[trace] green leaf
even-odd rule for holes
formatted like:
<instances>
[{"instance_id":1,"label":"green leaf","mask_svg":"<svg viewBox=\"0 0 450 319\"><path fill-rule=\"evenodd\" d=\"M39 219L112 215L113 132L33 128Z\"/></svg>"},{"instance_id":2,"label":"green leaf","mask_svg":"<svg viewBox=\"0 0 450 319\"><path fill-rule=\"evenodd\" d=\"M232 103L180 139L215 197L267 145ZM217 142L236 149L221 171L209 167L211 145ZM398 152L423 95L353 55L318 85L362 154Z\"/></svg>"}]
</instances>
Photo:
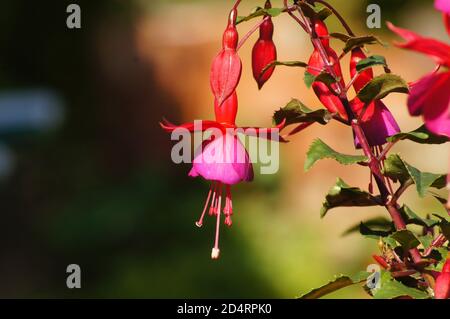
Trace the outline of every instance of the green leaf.
<instances>
[{"instance_id":1,"label":"green leaf","mask_svg":"<svg viewBox=\"0 0 450 319\"><path fill-rule=\"evenodd\" d=\"M310 89L315 80L315 76L309 72L307 71L305 71L304 78L304 82L307 88Z\"/></svg>"},{"instance_id":2,"label":"green leaf","mask_svg":"<svg viewBox=\"0 0 450 319\"><path fill-rule=\"evenodd\" d=\"M340 78L336 78L334 77L330 74L325 71L322 72L316 76L307 71L305 71L304 81L307 88L311 88L312 84L315 82L320 82L324 83L328 87L331 92L335 92L335 89L331 85L337 82L340 81Z\"/></svg>"},{"instance_id":3,"label":"green leaf","mask_svg":"<svg viewBox=\"0 0 450 319\"><path fill-rule=\"evenodd\" d=\"M343 288L347 287L354 284L360 283L366 281L371 273L365 272L361 272L353 276L347 276L343 275L337 276L330 282L318 288L314 289L307 293L302 295L299 299L317 299Z\"/></svg>"},{"instance_id":4,"label":"green leaf","mask_svg":"<svg viewBox=\"0 0 450 319\"><path fill-rule=\"evenodd\" d=\"M386 237L393 233L395 229L393 224L392 223L388 223L381 228L382 227L370 227L367 225L361 222L359 226L359 230L360 234L368 238L374 239L378 239L381 237Z\"/></svg>"},{"instance_id":5,"label":"green leaf","mask_svg":"<svg viewBox=\"0 0 450 319\"><path fill-rule=\"evenodd\" d=\"M348 35L343 33L333 32L335 33L330 33L330 37L341 40L341 41L345 43L352 37Z\"/></svg>"},{"instance_id":6,"label":"green leaf","mask_svg":"<svg viewBox=\"0 0 450 319\"><path fill-rule=\"evenodd\" d=\"M444 220L442 220L439 225L441 232L444 235L447 240L450 240L450 223L448 221Z\"/></svg>"},{"instance_id":7,"label":"green leaf","mask_svg":"<svg viewBox=\"0 0 450 319\"><path fill-rule=\"evenodd\" d=\"M326 109L312 110L310 109L297 99L292 99L286 106L280 109L274 113L273 120L274 124L279 124L285 119L287 125L298 123L311 122L317 122L324 125L328 123L332 117L330 113Z\"/></svg>"},{"instance_id":8,"label":"green leaf","mask_svg":"<svg viewBox=\"0 0 450 319\"><path fill-rule=\"evenodd\" d=\"M402 140L408 140L416 142L422 144L442 144L450 141L449 137L443 136L439 136L435 135L426 129L425 124L417 129L406 133L402 132L396 134L386 139L389 142L396 142Z\"/></svg>"},{"instance_id":9,"label":"green leaf","mask_svg":"<svg viewBox=\"0 0 450 319\"><path fill-rule=\"evenodd\" d=\"M422 245L425 249L429 248L433 240L433 236L429 234L426 235L420 236L419 235L418 239Z\"/></svg>"},{"instance_id":10,"label":"green leaf","mask_svg":"<svg viewBox=\"0 0 450 319\"><path fill-rule=\"evenodd\" d=\"M359 223L351 227L345 231L341 236L345 236L355 232L358 231L361 233L361 225L375 231L387 231L392 230L392 227L393 223L389 220L383 217L376 217Z\"/></svg>"},{"instance_id":11,"label":"green leaf","mask_svg":"<svg viewBox=\"0 0 450 319\"><path fill-rule=\"evenodd\" d=\"M418 215L413 211L406 205L403 205L400 210L400 212L405 220L406 224L413 224L428 227L432 227L438 225L440 221L434 219L428 218L423 218Z\"/></svg>"},{"instance_id":12,"label":"green leaf","mask_svg":"<svg viewBox=\"0 0 450 319\"><path fill-rule=\"evenodd\" d=\"M336 207L348 207L357 206L361 207L368 206L376 206L381 204L381 199L361 190L361 189L355 187L351 187L345 183L342 179L338 178L336 184L330 189L322 206L321 213L322 218L326 215L329 210Z\"/></svg>"},{"instance_id":13,"label":"green leaf","mask_svg":"<svg viewBox=\"0 0 450 319\"><path fill-rule=\"evenodd\" d=\"M408 93L409 89L407 83L400 77L396 75L388 73L390 74L385 74L375 77L360 90L357 95L360 100L366 103L369 103L375 100L380 100L382 99L391 93L397 92L398 93Z\"/></svg>"},{"instance_id":14,"label":"green leaf","mask_svg":"<svg viewBox=\"0 0 450 319\"><path fill-rule=\"evenodd\" d=\"M403 296L409 296L415 299L424 299L429 298L429 295L425 292L414 288L408 287L392 278L389 272L385 271L382 271L381 280L381 284L380 288L374 290L373 298L378 299L390 299L397 298Z\"/></svg>"},{"instance_id":15,"label":"green leaf","mask_svg":"<svg viewBox=\"0 0 450 319\"><path fill-rule=\"evenodd\" d=\"M370 68L377 65L382 65L383 67L387 67L387 65L385 57L378 55L374 55L369 57L358 62L356 66L357 73L361 72L366 69Z\"/></svg>"},{"instance_id":16,"label":"green leaf","mask_svg":"<svg viewBox=\"0 0 450 319\"><path fill-rule=\"evenodd\" d=\"M275 66L280 66L297 67L301 67L305 68L308 67L308 64L304 62L300 61L273 61L265 66L262 70L259 76L259 77L263 76L266 71L271 68Z\"/></svg>"},{"instance_id":17,"label":"green leaf","mask_svg":"<svg viewBox=\"0 0 450 319\"><path fill-rule=\"evenodd\" d=\"M320 139L315 139L311 145L307 153L307 157L304 166L305 171L307 171L319 160L327 158L329 159L333 159L340 163L340 164L347 165L368 161L368 157L357 155L347 155L337 152L327 145Z\"/></svg>"},{"instance_id":18,"label":"green leaf","mask_svg":"<svg viewBox=\"0 0 450 319\"><path fill-rule=\"evenodd\" d=\"M271 8L267 9L259 7L257 7L252 13L247 16L238 16L236 20L236 25L246 21L248 21L257 17L264 16L268 16L275 17L281 14L284 10L284 8Z\"/></svg>"},{"instance_id":19,"label":"green leaf","mask_svg":"<svg viewBox=\"0 0 450 319\"><path fill-rule=\"evenodd\" d=\"M357 37L351 37L346 41L345 46L343 50L346 54L347 53L356 48L361 47L365 45L369 45L378 44L385 46L384 45L377 37L373 36L361 36Z\"/></svg>"},{"instance_id":20,"label":"green leaf","mask_svg":"<svg viewBox=\"0 0 450 319\"><path fill-rule=\"evenodd\" d=\"M446 186L446 175L422 172L417 169L401 159L399 155L393 154L386 159L385 163L384 171L385 175L395 180L399 180L402 184L411 179L414 183L419 196L424 197L426 192L429 187L432 187L440 189Z\"/></svg>"},{"instance_id":21,"label":"green leaf","mask_svg":"<svg viewBox=\"0 0 450 319\"><path fill-rule=\"evenodd\" d=\"M411 231L407 230L400 230L390 235L390 237L396 240L405 250L409 250L416 247L420 244L419 240L416 237Z\"/></svg>"}]
</instances>

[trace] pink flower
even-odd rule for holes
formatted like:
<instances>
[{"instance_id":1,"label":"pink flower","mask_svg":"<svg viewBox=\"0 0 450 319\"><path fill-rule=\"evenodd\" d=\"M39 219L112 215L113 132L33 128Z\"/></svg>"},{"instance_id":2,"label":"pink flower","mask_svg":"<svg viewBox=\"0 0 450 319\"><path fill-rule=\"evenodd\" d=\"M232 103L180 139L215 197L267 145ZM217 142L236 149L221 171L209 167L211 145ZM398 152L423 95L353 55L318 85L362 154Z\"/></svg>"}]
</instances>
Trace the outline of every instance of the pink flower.
<instances>
[{"instance_id":1,"label":"pink flower","mask_svg":"<svg viewBox=\"0 0 450 319\"><path fill-rule=\"evenodd\" d=\"M410 95L408 99L408 106L410 114L414 116L422 115L426 126L430 131L438 135L444 135L450 137L450 46L447 44L432 38L426 38L406 29L401 29L388 22L388 27L407 41L401 44L397 43L399 47L423 53L434 59L438 66L435 71L422 78L411 86ZM436 1L436 6L445 10L449 9L449 1ZM439 72L439 66L445 67L445 71Z\"/></svg>"},{"instance_id":2,"label":"pink flower","mask_svg":"<svg viewBox=\"0 0 450 319\"><path fill-rule=\"evenodd\" d=\"M237 110L237 98L235 92L221 105L215 102L215 109L216 121L201 121L199 128L193 123L188 123L177 126L165 120L160 125L166 132L172 132L179 128L188 129L190 132L212 130L212 139L205 141L196 154L193 161L193 165L188 175L192 177L201 177L211 182L211 184L202 213L195 225L202 227L207 210L211 216L216 216L216 231L214 244L211 255L212 259L217 259L220 253L219 244L219 233L222 211L225 218L224 223L228 226L232 225L231 215L233 215L231 190L231 186L243 182L249 182L253 180L253 170L249 155L243 144L239 140L237 136L238 129L245 134L255 136L284 141L277 132L284 126L285 121L273 128L252 128L246 127L240 128L235 125L235 121ZM262 131L267 135L261 135Z\"/></svg>"},{"instance_id":3,"label":"pink flower","mask_svg":"<svg viewBox=\"0 0 450 319\"><path fill-rule=\"evenodd\" d=\"M434 291L436 300L437 299L446 299L450 298L450 259L447 259L444 265L441 273L440 273L436 279Z\"/></svg>"}]
</instances>

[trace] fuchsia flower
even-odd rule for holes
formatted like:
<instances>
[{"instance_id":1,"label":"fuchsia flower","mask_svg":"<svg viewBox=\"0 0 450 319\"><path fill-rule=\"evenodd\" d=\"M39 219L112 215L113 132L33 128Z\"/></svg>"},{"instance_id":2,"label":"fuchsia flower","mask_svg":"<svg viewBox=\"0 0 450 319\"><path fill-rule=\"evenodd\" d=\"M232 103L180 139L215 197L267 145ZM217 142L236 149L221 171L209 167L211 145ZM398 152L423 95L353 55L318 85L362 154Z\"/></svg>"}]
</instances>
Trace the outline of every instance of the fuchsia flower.
<instances>
[{"instance_id":1,"label":"fuchsia flower","mask_svg":"<svg viewBox=\"0 0 450 319\"><path fill-rule=\"evenodd\" d=\"M391 113L383 102L378 100L369 104L364 113L361 119L361 127L363 130L370 146L379 146L385 144L388 137L400 132L400 129L396 121ZM355 91L359 92L367 83L373 79L373 71L370 67L359 74L353 84ZM350 68L350 74L353 79L357 74L356 65L362 60L367 59L361 48L357 48L351 51ZM364 103L356 97L350 102L353 111L354 111L358 117L364 108ZM357 137L355 135L355 146L358 148L362 147Z\"/></svg>"},{"instance_id":2,"label":"fuchsia flower","mask_svg":"<svg viewBox=\"0 0 450 319\"><path fill-rule=\"evenodd\" d=\"M436 299L446 299L450 298L450 259L447 259L444 265L441 273L437 276L434 290Z\"/></svg>"},{"instance_id":3,"label":"fuchsia flower","mask_svg":"<svg viewBox=\"0 0 450 319\"><path fill-rule=\"evenodd\" d=\"M409 30L399 28L388 22L389 28L407 41L404 43L396 43L399 47L423 53L434 59L438 66L435 71L425 76L411 86L411 91L408 100L408 108L411 115L415 116L422 115L426 126L430 131L438 135L444 135L450 137L450 45L442 42L435 39L423 37ZM443 11L445 20L447 24L447 30L450 34L449 20L450 12L450 2L446 0L437 0L435 3L436 8ZM439 67L443 67L444 71L439 71Z\"/></svg>"}]
</instances>

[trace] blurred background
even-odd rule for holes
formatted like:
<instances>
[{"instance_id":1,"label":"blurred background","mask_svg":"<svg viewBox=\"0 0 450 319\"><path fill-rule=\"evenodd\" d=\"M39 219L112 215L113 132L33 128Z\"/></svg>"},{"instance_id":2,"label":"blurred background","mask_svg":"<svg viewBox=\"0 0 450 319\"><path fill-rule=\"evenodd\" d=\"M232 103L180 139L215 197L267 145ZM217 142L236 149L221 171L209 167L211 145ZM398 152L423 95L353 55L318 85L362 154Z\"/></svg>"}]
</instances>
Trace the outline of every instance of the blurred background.
<instances>
[{"instance_id":1,"label":"blurred background","mask_svg":"<svg viewBox=\"0 0 450 319\"><path fill-rule=\"evenodd\" d=\"M214 228L210 218L201 230L193 224L200 214L209 187L203 180L188 178L189 165L176 165L170 160L171 137L159 128L158 121L164 116L176 123L213 118L212 97L209 87L209 69L212 58L219 50L231 0L164 1L151 0L8 1L2 3L0 20L0 297L55 297L220 298L292 298L329 281L336 273L352 274L367 267L377 249L375 242L357 235L341 236L350 227L373 216L387 216L382 208L335 209L322 221L319 216L322 200L338 175L351 185L367 188L369 177L366 168L342 167L329 160L320 161L308 174L303 171L305 153L313 139L319 137L341 152L354 153L350 130L335 123L323 127L313 126L280 147L281 167L277 175L260 175L257 168L254 182L233 187L234 223L232 229L222 228L221 259L215 262L210 259ZM322 106L303 83L303 69L278 68L260 93L251 75L251 49L256 38L255 34L240 52L244 67L238 91L240 106L237 123L244 126L270 126L272 113L295 96L314 109ZM345 15L354 29L361 34L374 33L390 44L393 38L384 25L386 20L448 42L439 14L433 10L432 1L416 0L332 1ZM275 40L280 60L308 60L313 48L288 15L275 18ZM418 54L403 51L391 46L387 48L372 46L371 54L385 54L392 70L411 82L433 69L432 61ZM395 147L408 162L426 171L445 172L449 150L444 146L425 146L404 142ZM421 126L421 119L408 117L404 96L394 95L385 100L404 131ZM441 207L431 199L419 200L411 190L404 200L420 214L431 212L443 214ZM369 2L381 5L383 27L379 30L367 30L365 22ZM82 273L82 289L66 288L66 266L79 263ZM81 6L81 29L68 29L66 7L71 1ZM356 285L329 296L336 298L366 298L365 293ZM239 13L244 15L265 1L244 0ZM343 31L333 17L327 22L333 31ZM255 20L238 26L241 34L250 29ZM343 68L348 76L348 60L344 59ZM282 1L273 0L273 6L280 7Z\"/></svg>"}]
</instances>

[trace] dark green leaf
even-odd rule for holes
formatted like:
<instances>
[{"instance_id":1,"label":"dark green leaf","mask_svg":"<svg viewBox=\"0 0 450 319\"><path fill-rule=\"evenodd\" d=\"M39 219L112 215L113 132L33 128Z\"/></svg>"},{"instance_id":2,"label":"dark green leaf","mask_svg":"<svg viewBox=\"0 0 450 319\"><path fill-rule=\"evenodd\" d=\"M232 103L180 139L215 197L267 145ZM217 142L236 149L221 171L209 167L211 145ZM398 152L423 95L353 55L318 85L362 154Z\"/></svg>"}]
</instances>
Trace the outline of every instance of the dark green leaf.
<instances>
[{"instance_id":1,"label":"dark green leaf","mask_svg":"<svg viewBox=\"0 0 450 319\"><path fill-rule=\"evenodd\" d=\"M393 223L389 220L383 217L377 217L370 219L355 225L346 230L342 235L343 236L359 231L361 234L361 225L363 225L371 230L378 231L388 231L392 230L392 227Z\"/></svg>"},{"instance_id":2,"label":"dark green leaf","mask_svg":"<svg viewBox=\"0 0 450 319\"><path fill-rule=\"evenodd\" d=\"M435 226L440 223L439 222L439 221L434 219L428 218L423 218L418 215L413 211L406 205L403 205L400 210L400 212L405 220L407 224L413 224L427 227L431 227Z\"/></svg>"},{"instance_id":3,"label":"dark green leaf","mask_svg":"<svg viewBox=\"0 0 450 319\"><path fill-rule=\"evenodd\" d=\"M315 139L311 145L307 153L307 157L304 166L305 171L307 171L319 160L327 158L335 160L341 164L345 165L349 165L361 162L369 161L367 157L358 155L347 155L337 152L327 145L320 139Z\"/></svg>"},{"instance_id":4,"label":"dark green leaf","mask_svg":"<svg viewBox=\"0 0 450 319\"><path fill-rule=\"evenodd\" d=\"M238 16L236 20L236 24L239 24L243 22L248 21L254 18L262 16L268 16L275 17L281 14L284 10L284 8L272 8L266 9L258 7L252 12L252 13L247 16Z\"/></svg>"},{"instance_id":5,"label":"dark green leaf","mask_svg":"<svg viewBox=\"0 0 450 319\"><path fill-rule=\"evenodd\" d=\"M392 136L387 139L388 142L396 142L400 140L410 140L418 143L425 144L442 144L450 141L449 137L443 136L439 136L435 135L426 129L428 128L424 125L413 131L407 132L406 133L402 132L396 134Z\"/></svg>"},{"instance_id":6,"label":"dark green leaf","mask_svg":"<svg viewBox=\"0 0 450 319\"><path fill-rule=\"evenodd\" d=\"M259 76L259 77L263 76L266 71L271 68L275 66L280 66L297 67L301 67L305 68L309 65L307 63L300 61L273 61L265 66L262 70Z\"/></svg>"},{"instance_id":7,"label":"dark green leaf","mask_svg":"<svg viewBox=\"0 0 450 319\"><path fill-rule=\"evenodd\" d=\"M429 298L429 295L425 292L414 288L408 287L392 278L389 272L385 271L382 271L381 280L381 286L377 289L374 290L373 297L376 299L390 299L397 298L403 296L409 296L415 299L424 299Z\"/></svg>"},{"instance_id":8,"label":"dark green leaf","mask_svg":"<svg viewBox=\"0 0 450 319\"><path fill-rule=\"evenodd\" d=\"M389 236L394 239L406 250L408 250L417 247L420 243L418 239L416 237L411 231L407 230L400 230Z\"/></svg>"},{"instance_id":9,"label":"dark green leaf","mask_svg":"<svg viewBox=\"0 0 450 319\"><path fill-rule=\"evenodd\" d=\"M387 67L387 65L385 57L377 55L374 55L362 60L357 63L356 68L357 72L361 72L366 69L370 68L377 65L382 65L383 67Z\"/></svg>"},{"instance_id":10,"label":"dark green leaf","mask_svg":"<svg viewBox=\"0 0 450 319\"><path fill-rule=\"evenodd\" d=\"M354 49L366 45L370 45L377 44L384 45L377 37L373 36L362 36L358 37L350 37L346 42L345 46L343 50L345 53L349 52Z\"/></svg>"},{"instance_id":11,"label":"dark green leaf","mask_svg":"<svg viewBox=\"0 0 450 319\"><path fill-rule=\"evenodd\" d=\"M330 33L330 37L341 40L341 41L345 43L352 37L346 34L340 33L335 32L337 33Z\"/></svg>"},{"instance_id":12,"label":"dark green leaf","mask_svg":"<svg viewBox=\"0 0 450 319\"><path fill-rule=\"evenodd\" d=\"M286 121L286 125L298 123L311 122L317 122L323 125L327 124L331 118L331 114L327 110L323 109L316 110L314 111L305 106L303 103L296 99L292 99L286 106L280 109L274 113L273 120L275 124L279 124L284 118Z\"/></svg>"},{"instance_id":13,"label":"dark green leaf","mask_svg":"<svg viewBox=\"0 0 450 319\"><path fill-rule=\"evenodd\" d=\"M450 241L450 223L448 221L444 220L443 219L439 225L441 232L445 237L446 239Z\"/></svg>"},{"instance_id":14,"label":"dark green leaf","mask_svg":"<svg viewBox=\"0 0 450 319\"><path fill-rule=\"evenodd\" d=\"M368 193L363 191L360 189L355 187L351 187L345 183L342 179L338 178L336 184L330 189L322 206L321 213L322 218L326 215L329 210L336 207L369 206L373 206L380 205L381 201L379 197L375 197Z\"/></svg>"},{"instance_id":15,"label":"dark green leaf","mask_svg":"<svg viewBox=\"0 0 450 319\"><path fill-rule=\"evenodd\" d=\"M384 172L386 176L390 177L395 180L399 180L402 184L411 178L416 186L417 191L420 196L424 197L426 192L429 187L440 188L438 189L445 187L446 183L446 175L429 173L420 171L406 162L401 159L399 155L393 154L386 159L385 164Z\"/></svg>"},{"instance_id":16,"label":"dark green leaf","mask_svg":"<svg viewBox=\"0 0 450 319\"><path fill-rule=\"evenodd\" d=\"M301 296L299 299L317 299L322 297L326 295L348 286L366 281L370 274L371 273L365 272L361 272L353 276L346 276L342 275L335 277L335 279L325 285L318 288L314 289L307 293Z\"/></svg>"},{"instance_id":17,"label":"dark green leaf","mask_svg":"<svg viewBox=\"0 0 450 319\"><path fill-rule=\"evenodd\" d=\"M375 100L380 100L382 99L391 93L397 92L398 93L408 93L409 89L407 83L400 77L396 75L392 74L384 74L374 78L368 83L359 91L357 95L360 100L366 103L369 103Z\"/></svg>"}]
</instances>

